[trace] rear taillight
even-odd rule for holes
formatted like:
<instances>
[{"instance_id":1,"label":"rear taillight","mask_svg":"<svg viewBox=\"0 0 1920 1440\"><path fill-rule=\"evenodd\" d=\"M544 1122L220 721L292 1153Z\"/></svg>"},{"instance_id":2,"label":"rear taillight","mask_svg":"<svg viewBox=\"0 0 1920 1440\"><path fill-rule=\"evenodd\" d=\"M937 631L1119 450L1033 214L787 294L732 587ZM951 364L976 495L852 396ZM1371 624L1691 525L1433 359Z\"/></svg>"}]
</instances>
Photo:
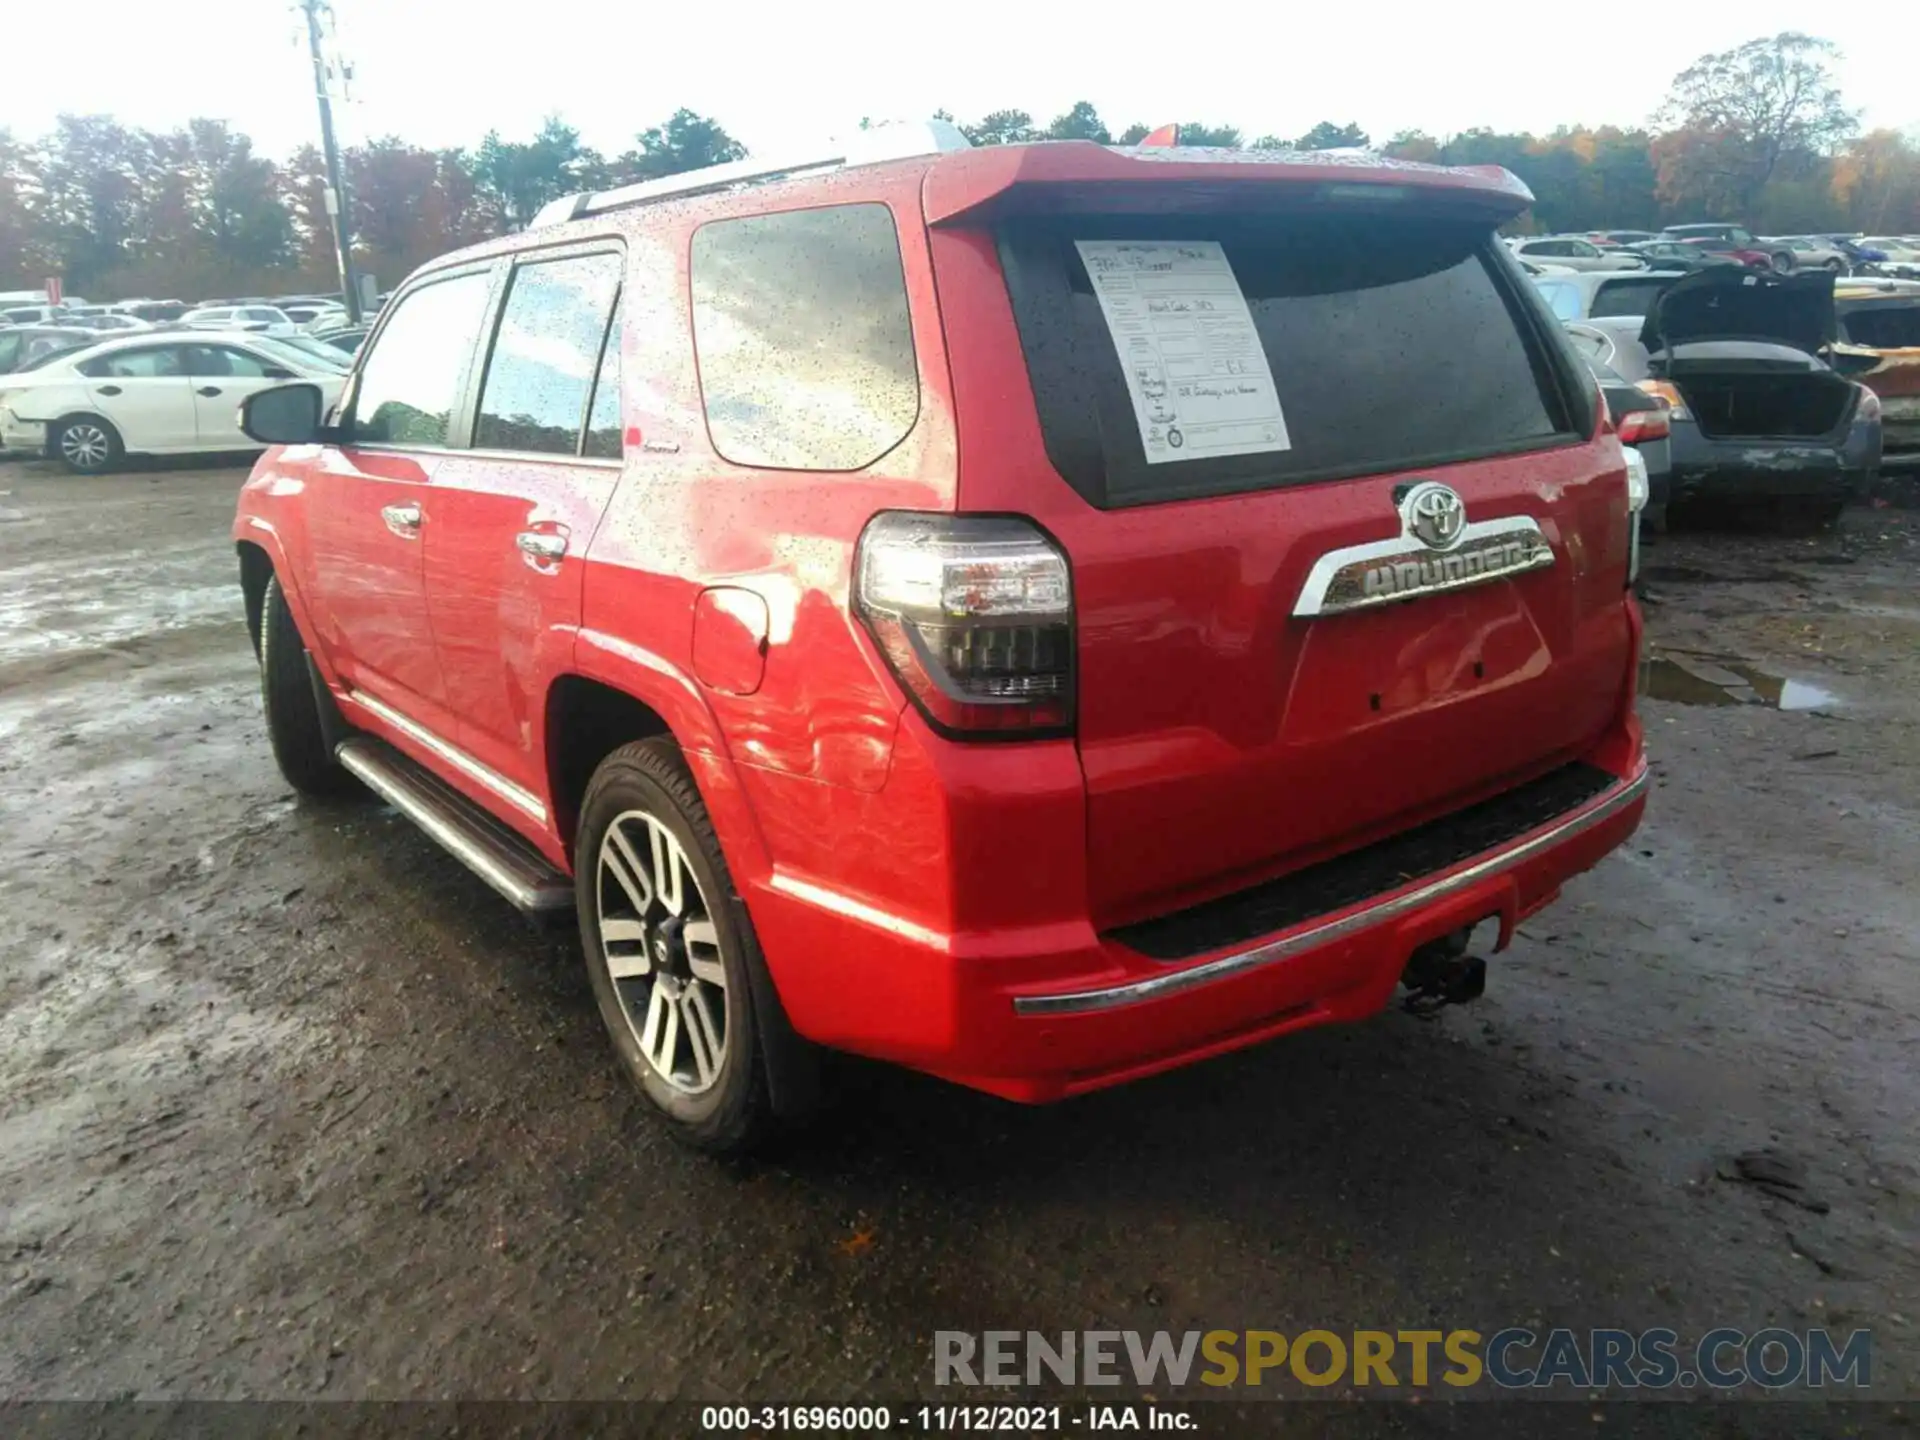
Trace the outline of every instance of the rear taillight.
<instances>
[{"instance_id":1,"label":"rear taillight","mask_svg":"<svg viewBox=\"0 0 1920 1440\"><path fill-rule=\"evenodd\" d=\"M1668 438L1671 428L1667 410L1663 407L1654 410L1630 411L1621 417L1615 429L1622 444L1631 446Z\"/></svg>"},{"instance_id":2,"label":"rear taillight","mask_svg":"<svg viewBox=\"0 0 1920 1440\"><path fill-rule=\"evenodd\" d=\"M1879 396L1867 387L1861 386L1855 413L1856 420L1879 420L1882 414L1882 405Z\"/></svg>"},{"instance_id":3,"label":"rear taillight","mask_svg":"<svg viewBox=\"0 0 1920 1440\"><path fill-rule=\"evenodd\" d=\"M1679 390L1672 382L1658 379L1648 379L1639 382L1637 388L1666 402L1669 421L1691 419L1690 412Z\"/></svg>"},{"instance_id":4,"label":"rear taillight","mask_svg":"<svg viewBox=\"0 0 1920 1440\"><path fill-rule=\"evenodd\" d=\"M1068 732L1073 722L1073 624L1071 582L1065 555L1036 526L1018 518L890 512L875 516L862 535L855 562L853 605L904 688L935 727L956 737L1030 737Z\"/></svg>"}]
</instances>

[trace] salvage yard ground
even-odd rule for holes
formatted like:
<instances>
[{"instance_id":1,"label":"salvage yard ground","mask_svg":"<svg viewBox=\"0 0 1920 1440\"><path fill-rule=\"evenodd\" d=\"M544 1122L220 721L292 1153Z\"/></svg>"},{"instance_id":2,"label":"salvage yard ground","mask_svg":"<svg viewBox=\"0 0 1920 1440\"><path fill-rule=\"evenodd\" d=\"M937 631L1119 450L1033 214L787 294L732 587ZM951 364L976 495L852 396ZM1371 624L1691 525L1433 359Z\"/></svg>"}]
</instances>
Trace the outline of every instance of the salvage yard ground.
<instances>
[{"instance_id":1,"label":"salvage yard ground","mask_svg":"<svg viewBox=\"0 0 1920 1440\"><path fill-rule=\"evenodd\" d=\"M931 1329L1615 1326L1872 1328L1876 1393L1914 1396L1920 1303L1920 511L1858 509L1823 536L1670 535L1647 550L1653 697L1643 703L1657 783L1644 830L1492 960L1486 999L1428 1022L1396 1011L1052 1109L1028 1110L866 1064L837 1066L835 1108L807 1143L757 1165L719 1166L666 1142L614 1067L572 939L537 935L408 824L375 804L296 804L271 763L226 533L243 470L162 468L87 481L21 462L0 466L0 1170L0 1395L902 1398L931 1390Z\"/></svg>"}]
</instances>

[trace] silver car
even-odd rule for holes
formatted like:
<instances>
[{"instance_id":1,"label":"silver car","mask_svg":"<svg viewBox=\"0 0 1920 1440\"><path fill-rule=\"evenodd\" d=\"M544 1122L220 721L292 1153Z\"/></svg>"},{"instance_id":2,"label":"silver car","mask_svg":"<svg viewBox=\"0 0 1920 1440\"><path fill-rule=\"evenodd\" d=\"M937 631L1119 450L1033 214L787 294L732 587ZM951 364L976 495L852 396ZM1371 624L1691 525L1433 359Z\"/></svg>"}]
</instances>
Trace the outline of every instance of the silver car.
<instances>
[{"instance_id":1,"label":"silver car","mask_svg":"<svg viewBox=\"0 0 1920 1440\"><path fill-rule=\"evenodd\" d=\"M1822 236L1789 236L1755 241L1756 247L1765 249L1772 255L1775 271L1782 273L1826 270L1838 276L1848 273L1850 266L1849 256L1830 240Z\"/></svg>"}]
</instances>

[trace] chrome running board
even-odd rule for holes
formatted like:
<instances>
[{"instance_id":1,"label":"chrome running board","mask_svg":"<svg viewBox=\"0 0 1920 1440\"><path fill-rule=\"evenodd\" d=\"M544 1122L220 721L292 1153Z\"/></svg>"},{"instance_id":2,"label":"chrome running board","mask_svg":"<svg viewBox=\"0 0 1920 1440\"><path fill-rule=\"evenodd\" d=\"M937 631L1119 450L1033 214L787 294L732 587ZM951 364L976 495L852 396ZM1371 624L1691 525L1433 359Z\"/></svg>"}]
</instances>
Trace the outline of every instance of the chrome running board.
<instances>
[{"instance_id":1,"label":"chrome running board","mask_svg":"<svg viewBox=\"0 0 1920 1440\"><path fill-rule=\"evenodd\" d=\"M362 735L343 741L335 750L340 763L383 799L394 806L517 908L530 913L544 914L570 909L574 903L573 883L519 836L422 766L382 741Z\"/></svg>"}]
</instances>

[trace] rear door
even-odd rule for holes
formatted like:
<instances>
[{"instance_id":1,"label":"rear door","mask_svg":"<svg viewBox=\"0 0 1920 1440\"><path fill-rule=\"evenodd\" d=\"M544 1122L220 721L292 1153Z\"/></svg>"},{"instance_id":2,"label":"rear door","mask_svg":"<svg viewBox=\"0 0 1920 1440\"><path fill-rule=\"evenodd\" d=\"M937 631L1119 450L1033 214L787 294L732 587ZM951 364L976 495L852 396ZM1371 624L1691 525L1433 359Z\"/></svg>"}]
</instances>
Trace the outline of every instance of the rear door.
<instances>
[{"instance_id":1,"label":"rear door","mask_svg":"<svg viewBox=\"0 0 1920 1440\"><path fill-rule=\"evenodd\" d=\"M425 544L426 585L448 706L459 716L461 747L528 793L544 792L544 708L548 679L568 666L582 605L583 556L620 475L621 439L617 306L622 270L621 253L604 245L524 257L511 271L473 406L471 445L442 457L433 481L434 522Z\"/></svg>"},{"instance_id":2,"label":"rear door","mask_svg":"<svg viewBox=\"0 0 1920 1440\"><path fill-rule=\"evenodd\" d=\"M208 450L258 448L257 443L248 438L239 426L239 408L250 394L292 378L292 371L236 346L219 343L184 346L193 396L197 444Z\"/></svg>"},{"instance_id":3,"label":"rear door","mask_svg":"<svg viewBox=\"0 0 1920 1440\"><path fill-rule=\"evenodd\" d=\"M968 320L942 291L959 407L962 508L1024 510L1063 544L1072 566L1078 641L1078 744L1087 787L1090 900L1103 921L1135 919L1354 846L1544 773L1594 745L1619 713L1632 650L1624 593L1629 532L1622 464L1613 442L1594 444L1596 387L1484 222L1325 210L1274 214L1017 216L990 237L953 237L958 248L996 245L1013 313L1013 334L996 330L990 305ZM1043 455L1023 446L1022 398L989 379L994 352L1023 348ZM1098 292L1087 264L1115 242L1140 245L1118 298ZM1435 489L1443 484L1463 503L1465 529L1428 541L1417 528ZM1278 403L1281 423L1219 431L1216 422ZM1190 416L1227 443L1204 447Z\"/></svg>"},{"instance_id":4,"label":"rear door","mask_svg":"<svg viewBox=\"0 0 1920 1440\"><path fill-rule=\"evenodd\" d=\"M113 423L128 450L191 450L196 442L193 395L186 375L185 346L169 344L131 347L91 358L75 366L86 379L89 399L101 414Z\"/></svg>"}]
</instances>

